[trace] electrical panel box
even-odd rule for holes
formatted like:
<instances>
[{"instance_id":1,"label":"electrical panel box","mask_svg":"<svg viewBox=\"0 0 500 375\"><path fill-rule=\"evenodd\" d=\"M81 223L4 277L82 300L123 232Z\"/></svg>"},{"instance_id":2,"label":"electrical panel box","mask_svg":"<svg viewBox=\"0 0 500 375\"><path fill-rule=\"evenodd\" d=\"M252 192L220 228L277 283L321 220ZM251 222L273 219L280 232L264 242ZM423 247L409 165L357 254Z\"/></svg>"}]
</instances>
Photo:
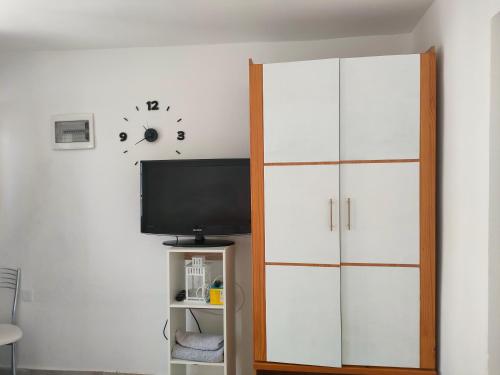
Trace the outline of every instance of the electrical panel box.
<instances>
[{"instance_id":1,"label":"electrical panel box","mask_svg":"<svg viewBox=\"0 0 500 375\"><path fill-rule=\"evenodd\" d=\"M89 149L94 148L94 125L93 114L89 113L85 114L66 114L53 116L51 120L51 129L53 149L57 150L80 149Z\"/></svg>"}]
</instances>

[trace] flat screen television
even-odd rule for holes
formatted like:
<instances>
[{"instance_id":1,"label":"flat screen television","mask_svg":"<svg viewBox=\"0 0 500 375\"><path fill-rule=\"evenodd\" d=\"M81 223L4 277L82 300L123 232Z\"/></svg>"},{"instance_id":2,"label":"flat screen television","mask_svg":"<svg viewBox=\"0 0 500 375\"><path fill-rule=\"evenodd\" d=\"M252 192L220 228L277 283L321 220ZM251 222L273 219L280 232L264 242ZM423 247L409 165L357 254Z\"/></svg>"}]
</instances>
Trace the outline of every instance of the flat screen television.
<instances>
[{"instance_id":1,"label":"flat screen television","mask_svg":"<svg viewBox=\"0 0 500 375\"><path fill-rule=\"evenodd\" d=\"M205 239L204 235L229 235L250 233L250 180L249 159L190 159L186 160L169 160L141 161L141 232L146 233L182 236L194 236L194 238L163 242L167 245L182 246L216 246L229 245L231 241L216 239Z\"/></svg>"}]
</instances>

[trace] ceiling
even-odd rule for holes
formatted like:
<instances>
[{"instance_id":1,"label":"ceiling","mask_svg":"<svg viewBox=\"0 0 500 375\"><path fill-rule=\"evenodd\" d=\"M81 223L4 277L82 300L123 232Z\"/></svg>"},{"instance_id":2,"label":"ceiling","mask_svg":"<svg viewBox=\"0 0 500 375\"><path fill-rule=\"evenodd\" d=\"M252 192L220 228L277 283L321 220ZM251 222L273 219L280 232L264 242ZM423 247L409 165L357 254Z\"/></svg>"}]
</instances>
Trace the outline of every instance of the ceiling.
<instances>
[{"instance_id":1,"label":"ceiling","mask_svg":"<svg viewBox=\"0 0 500 375\"><path fill-rule=\"evenodd\" d=\"M258 41L292 41L326 39L352 36L405 33L410 32L433 0L0 0L0 49L30 50L100 48L241 42Z\"/></svg>"}]
</instances>

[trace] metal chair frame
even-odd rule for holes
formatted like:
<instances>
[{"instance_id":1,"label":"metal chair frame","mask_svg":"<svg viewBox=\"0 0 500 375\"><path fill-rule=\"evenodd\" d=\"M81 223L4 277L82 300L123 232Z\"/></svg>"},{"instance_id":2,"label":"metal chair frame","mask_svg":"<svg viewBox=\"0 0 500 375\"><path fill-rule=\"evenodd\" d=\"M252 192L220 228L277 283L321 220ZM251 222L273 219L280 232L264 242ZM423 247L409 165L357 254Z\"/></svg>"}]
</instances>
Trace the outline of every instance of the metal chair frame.
<instances>
[{"instance_id":1,"label":"metal chair frame","mask_svg":"<svg viewBox=\"0 0 500 375\"><path fill-rule=\"evenodd\" d=\"M21 269L19 269L4 267L0 267L0 289L8 289L13 291L13 300L11 314L11 324L16 324L16 319L17 305L20 288ZM11 371L12 375L16 375L16 370L17 366L16 359L16 343L9 344L11 347Z\"/></svg>"}]
</instances>

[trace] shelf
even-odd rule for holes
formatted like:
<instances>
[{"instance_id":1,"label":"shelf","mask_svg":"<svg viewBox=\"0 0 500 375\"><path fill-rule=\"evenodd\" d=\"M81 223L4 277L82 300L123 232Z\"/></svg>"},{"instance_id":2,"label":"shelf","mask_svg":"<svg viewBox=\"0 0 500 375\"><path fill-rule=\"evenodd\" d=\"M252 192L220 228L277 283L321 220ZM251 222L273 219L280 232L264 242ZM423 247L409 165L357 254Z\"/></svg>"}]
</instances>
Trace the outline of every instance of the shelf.
<instances>
[{"instance_id":1,"label":"shelf","mask_svg":"<svg viewBox=\"0 0 500 375\"><path fill-rule=\"evenodd\" d=\"M196 248L198 247L192 248L194 247L188 248L182 248L172 247L167 250L171 253L191 253L208 254L212 253L217 254L222 254L226 251L224 247L202 248L204 247Z\"/></svg>"},{"instance_id":2,"label":"shelf","mask_svg":"<svg viewBox=\"0 0 500 375\"><path fill-rule=\"evenodd\" d=\"M171 359L170 362L171 364L180 365L196 365L205 366L220 367L224 367L224 362L215 363L207 362L199 362L191 361L176 359Z\"/></svg>"},{"instance_id":3,"label":"shelf","mask_svg":"<svg viewBox=\"0 0 500 375\"><path fill-rule=\"evenodd\" d=\"M174 308L187 309L189 308L194 309L211 309L222 310L224 309L224 305L216 305L203 302L188 301L176 302L178 301L171 303L170 304L170 308Z\"/></svg>"},{"instance_id":4,"label":"shelf","mask_svg":"<svg viewBox=\"0 0 500 375\"><path fill-rule=\"evenodd\" d=\"M186 332L197 332L197 320L204 332L222 335L224 339L224 361L216 363L192 361L173 358L171 354L166 354L169 365L169 373L183 375L191 374L216 375L236 375L234 347L234 316L235 312L234 299L234 246L217 248L169 248L167 259L168 291L166 300L168 307L168 322L165 332L165 336L173 338L178 330ZM212 266L210 279L216 276L220 276L224 282L224 304L220 305L211 304L202 299L201 301L192 300L176 301L175 298L181 290L186 290L186 274L185 267L194 255L203 255ZM172 353L176 341L172 339L169 343L169 352ZM195 318L188 313L188 309L192 308Z\"/></svg>"}]
</instances>

